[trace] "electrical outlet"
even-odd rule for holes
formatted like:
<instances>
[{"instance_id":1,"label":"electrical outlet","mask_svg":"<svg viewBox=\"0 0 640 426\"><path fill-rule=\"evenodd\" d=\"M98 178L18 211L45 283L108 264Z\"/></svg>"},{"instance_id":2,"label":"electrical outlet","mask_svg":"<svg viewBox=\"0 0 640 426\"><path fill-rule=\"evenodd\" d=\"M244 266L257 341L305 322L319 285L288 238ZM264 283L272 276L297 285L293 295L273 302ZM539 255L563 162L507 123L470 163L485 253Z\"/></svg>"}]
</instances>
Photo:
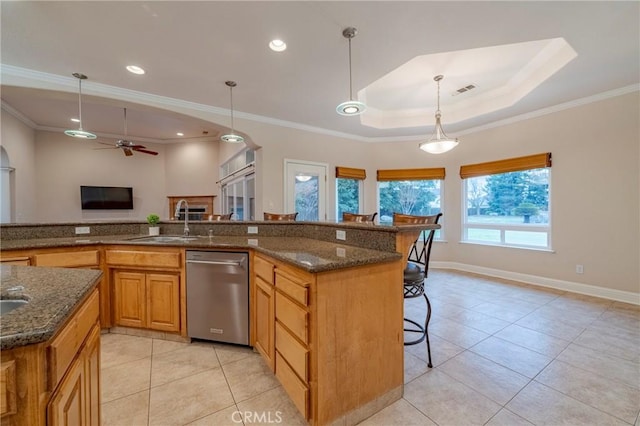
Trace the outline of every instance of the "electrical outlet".
<instances>
[{"instance_id":1,"label":"electrical outlet","mask_svg":"<svg viewBox=\"0 0 640 426\"><path fill-rule=\"evenodd\" d=\"M257 234L258 232L258 227L256 226L248 226L247 234Z\"/></svg>"},{"instance_id":2,"label":"electrical outlet","mask_svg":"<svg viewBox=\"0 0 640 426\"><path fill-rule=\"evenodd\" d=\"M258 246L258 239L255 239L249 238L247 242L248 244L249 245L254 246Z\"/></svg>"},{"instance_id":3,"label":"electrical outlet","mask_svg":"<svg viewBox=\"0 0 640 426\"><path fill-rule=\"evenodd\" d=\"M584 269L583 265L578 264L577 266L576 264L576 273L579 274L583 274L584 270Z\"/></svg>"},{"instance_id":4,"label":"electrical outlet","mask_svg":"<svg viewBox=\"0 0 640 426\"><path fill-rule=\"evenodd\" d=\"M336 230L336 239L341 240L346 240L346 231L342 230Z\"/></svg>"},{"instance_id":5,"label":"electrical outlet","mask_svg":"<svg viewBox=\"0 0 640 426\"><path fill-rule=\"evenodd\" d=\"M89 234L90 232L90 227L75 227L75 234Z\"/></svg>"},{"instance_id":6,"label":"electrical outlet","mask_svg":"<svg viewBox=\"0 0 640 426\"><path fill-rule=\"evenodd\" d=\"M341 247L337 247L336 250L336 255L339 257L345 257L346 255L346 251L345 249Z\"/></svg>"}]
</instances>

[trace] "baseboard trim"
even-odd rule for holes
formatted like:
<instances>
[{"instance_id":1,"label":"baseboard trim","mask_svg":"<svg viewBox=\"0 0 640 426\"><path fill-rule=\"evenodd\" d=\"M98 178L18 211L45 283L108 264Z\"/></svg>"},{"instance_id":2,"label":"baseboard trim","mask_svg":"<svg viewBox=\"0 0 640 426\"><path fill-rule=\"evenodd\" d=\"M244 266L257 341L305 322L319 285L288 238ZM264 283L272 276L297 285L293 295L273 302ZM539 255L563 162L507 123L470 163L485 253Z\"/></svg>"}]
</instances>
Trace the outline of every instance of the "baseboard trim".
<instances>
[{"instance_id":1,"label":"baseboard trim","mask_svg":"<svg viewBox=\"0 0 640 426\"><path fill-rule=\"evenodd\" d=\"M636 305L640 305L640 294L631 292L612 289L585 284L526 274L484 267L456 262L438 261L434 261L430 263L430 268L441 269L451 269L480 274L500 278L512 280L534 285L581 294L603 298L632 304Z\"/></svg>"}]
</instances>

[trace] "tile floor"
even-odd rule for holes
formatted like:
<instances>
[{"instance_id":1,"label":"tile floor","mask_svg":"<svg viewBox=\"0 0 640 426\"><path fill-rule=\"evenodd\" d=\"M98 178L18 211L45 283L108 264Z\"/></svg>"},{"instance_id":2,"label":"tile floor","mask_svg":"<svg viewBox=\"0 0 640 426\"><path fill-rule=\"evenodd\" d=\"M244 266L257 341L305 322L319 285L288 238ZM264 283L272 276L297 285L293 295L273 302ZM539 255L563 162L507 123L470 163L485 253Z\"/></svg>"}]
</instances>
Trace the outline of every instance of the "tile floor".
<instances>
[{"instance_id":1,"label":"tile floor","mask_svg":"<svg viewBox=\"0 0 640 426\"><path fill-rule=\"evenodd\" d=\"M405 347L405 391L402 399L361 423L368 426L419 425L640 425L640 307L511 282L504 280L443 270L431 270L427 284L433 311L430 331L434 369L427 368L425 344ZM247 348L201 342L189 344L118 334L102 335L102 425L243 425L266 424L297 425L305 423L277 381L264 365L259 355ZM424 299L406 300L406 315L419 321L425 317Z\"/></svg>"}]
</instances>

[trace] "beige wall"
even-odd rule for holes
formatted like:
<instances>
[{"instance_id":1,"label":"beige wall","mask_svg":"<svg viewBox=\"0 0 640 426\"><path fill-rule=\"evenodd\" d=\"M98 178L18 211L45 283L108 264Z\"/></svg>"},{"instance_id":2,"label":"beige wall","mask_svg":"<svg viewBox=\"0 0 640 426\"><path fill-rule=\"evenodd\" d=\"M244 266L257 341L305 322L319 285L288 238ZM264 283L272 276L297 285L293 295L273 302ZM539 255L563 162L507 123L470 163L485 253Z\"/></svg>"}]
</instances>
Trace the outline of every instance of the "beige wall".
<instances>
[{"instance_id":1,"label":"beige wall","mask_svg":"<svg viewBox=\"0 0 640 426\"><path fill-rule=\"evenodd\" d=\"M37 221L48 222L62 222L111 219L128 220L142 220L150 213L166 213L165 180L164 145L144 144L150 149L159 151L158 157L139 153L127 158L120 149L95 150L105 147L97 142L114 143L111 139L99 139L92 141L80 140L55 132L38 131L36 135L36 144L37 196L38 204ZM133 186L134 210L82 210L80 200L80 185L105 186Z\"/></svg>"},{"instance_id":2,"label":"beige wall","mask_svg":"<svg viewBox=\"0 0 640 426\"><path fill-rule=\"evenodd\" d=\"M12 221L20 223L35 222L37 218L36 175L35 152L35 131L2 109L0 118L1 126L1 134L0 143L8 155L11 167L16 168L11 174L11 183Z\"/></svg>"},{"instance_id":3,"label":"beige wall","mask_svg":"<svg viewBox=\"0 0 640 426\"><path fill-rule=\"evenodd\" d=\"M172 196L193 195L215 195L217 202L219 197L219 186L214 183L218 180L219 172L219 141L212 142L187 142L168 145L164 148L165 176L165 183L166 195ZM173 213L168 211L168 203L161 218L168 218Z\"/></svg>"},{"instance_id":4,"label":"beige wall","mask_svg":"<svg viewBox=\"0 0 640 426\"><path fill-rule=\"evenodd\" d=\"M465 135L456 149L441 156L419 155L415 143L383 144L374 146L378 166L395 167L404 163L406 167L446 166L446 175L443 208L446 243L436 244L431 259L447 261L611 288L638 293L640 289L640 275L638 269L640 258L639 196L637 187L639 176L640 117L638 92L574 108L505 126ZM551 182L552 252L514 249L460 243L461 227L461 200L462 182L458 174L460 165L532 154L552 151L553 159ZM584 274L578 275L575 270L577 264L584 265Z\"/></svg>"},{"instance_id":5,"label":"beige wall","mask_svg":"<svg viewBox=\"0 0 640 426\"><path fill-rule=\"evenodd\" d=\"M435 244L433 259L615 289L640 294L640 205L640 141L640 116L638 96L636 92L630 94L487 130L461 135L461 143L455 150L437 157L418 151L417 142L367 143L239 119L236 127L251 137L254 143L262 147L257 153L258 211L283 209L283 163L285 158L329 163L328 200L327 210L333 220L335 183L334 166L365 167L368 177L365 183L365 211L377 210L375 171L379 168L446 167L445 191L443 205L445 242ZM126 159L120 152L90 151L72 148L79 143L63 135L37 132L38 206L60 203L58 208L46 213L49 221L64 221L91 218L84 216L70 218L65 203L79 212L78 186L82 180L96 180L87 184L133 185L136 193L151 201L137 200L136 218L142 218L154 209L166 217L165 192L218 189L210 183L217 180L218 166L242 148L234 146L218 146L217 156L214 147L184 144L153 146L161 152L160 158L136 156ZM458 176L459 165L543 152L553 153L552 184L551 193L553 252L513 249L460 243L462 182ZM575 264L584 264L584 275L575 274ZM192 156L198 151L206 153L196 159Z\"/></svg>"}]
</instances>

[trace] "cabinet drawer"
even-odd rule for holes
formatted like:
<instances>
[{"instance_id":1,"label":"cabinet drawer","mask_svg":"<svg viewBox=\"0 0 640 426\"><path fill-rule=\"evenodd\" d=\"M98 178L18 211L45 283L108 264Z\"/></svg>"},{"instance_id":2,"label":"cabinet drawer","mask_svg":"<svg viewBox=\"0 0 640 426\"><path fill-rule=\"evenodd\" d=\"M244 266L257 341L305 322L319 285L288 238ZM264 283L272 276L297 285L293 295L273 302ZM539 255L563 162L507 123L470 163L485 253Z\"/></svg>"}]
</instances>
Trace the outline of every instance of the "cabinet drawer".
<instances>
[{"instance_id":1,"label":"cabinet drawer","mask_svg":"<svg viewBox=\"0 0 640 426\"><path fill-rule=\"evenodd\" d=\"M3 362L0 371L0 416L4 416L10 414L15 414L17 411L17 402L16 398L17 394L16 385L16 369L15 360L10 360L12 361Z\"/></svg>"},{"instance_id":2,"label":"cabinet drawer","mask_svg":"<svg viewBox=\"0 0 640 426\"><path fill-rule=\"evenodd\" d=\"M271 263L257 256L254 256L254 271L255 275L259 276L265 281L273 285L273 273L274 265Z\"/></svg>"},{"instance_id":3,"label":"cabinet drawer","mask_svg":"<svg viewBox=\"0 0 640 426\"><path fill-rule=\"evenodd\" d=\"M276 352L276 376L297 408L301 412L305 419L309 419L309 388L297 377L295 373L280 354Z\"/></svg>"},{"instance_id":4,"label":"cabinet drawer","mask_svg":"<svg viewBox=\"0 0 640 426\"><path fill-rule=\"evenodd\" d=\"M99 252L96 250L91 250L89 251L65 252L38 254L34 255L35 266L71 267L94 266L99 265Z\"/></svg>"},{"instance_id":5,"label":"cabinet drawer","mask_svg":"<svg viewBox=\"0 0 640 426\"><path fill-rule=\"evenodd\" d=\"M305 306L308 306L308 283L303 283L302 285L293 277L286 274L279 270L276 269L275 286L293 299Z\"/></svg>"},{"instance_id":6,"label":"cabinet drawer","mask_svg":"<svg viewBox=\"0 0 640 426\"><path fill-rule=\"evenodd\" d=\"M279 322L276 322L275 331L275 349L284 357L291 367L304 382L308 382L308 356L309 352L307 348L301 344L286 330L282 326Z\"/></svg>"},{"instance_id":7,"label":"cabinet drawer","mask_svg":"<svg viewBox=\"0 0 640 426\"><path fill-rule=\"evenodd\" d=\"M308 335L307 312L301 307L276 290L275 305L275 315L277 319L297 337L304 343L308 344Z\"/></svg>"},{"instance_id":8,"label":"cabinet drawer","mask_svg":"<svg viewBox=\"0 0 640 426\"><path fill-rule=\"evenodd\" d=\"M142 267L140 266L160 267L179 268L181 265L181 259L180 252L156 252L121 250L106 250L106 263L112 265L135 266Z\"/></svg>"},{"instance_id":9,"label":"cabinet drawer","mask_svg":"<svg viewBox=\"0 0 640 426\"><path fill-rule=\"evenodd\" d=\"M94 291L87 301L54 339L48 349L48 357L50 368L50 389L54 389L59 381L64 375L90 330L93 325L98 321L99 311L99 301L98 292Z\"/></svg>"}]
</instances>

